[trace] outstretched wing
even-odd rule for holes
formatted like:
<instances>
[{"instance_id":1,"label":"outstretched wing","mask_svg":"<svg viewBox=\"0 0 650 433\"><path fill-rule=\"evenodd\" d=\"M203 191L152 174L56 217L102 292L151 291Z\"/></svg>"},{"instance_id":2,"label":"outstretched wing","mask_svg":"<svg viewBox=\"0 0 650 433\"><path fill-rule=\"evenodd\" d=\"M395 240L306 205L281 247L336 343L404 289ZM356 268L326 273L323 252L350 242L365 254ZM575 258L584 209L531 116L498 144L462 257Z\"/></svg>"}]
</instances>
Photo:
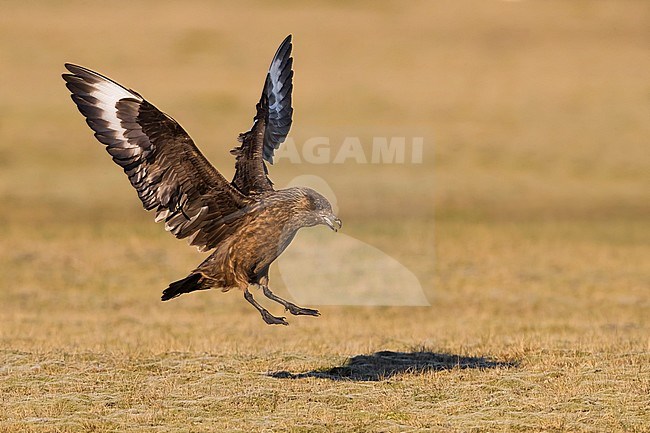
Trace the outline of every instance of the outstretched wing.
<instances>
[{"instance_id":1,"label":"outstretched wing","mask_svg":"<svg viewBox=\"0 0 650 433\"><path fill-rule=\"evenodd\" d=\"M86 68L70 64L64 65L72 74L62 74L73 100L100 142L104 144L115 162L122 167L146 209L156 211L156 222L165 220L165 228L179 238L189 237L189 242L203 251L213 248L235 230L246 207L248 200L234 188L227 181L203 156L188 135L177 122L157 109L136 92L125 88L112 80Z\"/></svg>"},{"instance_id":2,"label":"outstretched wing","mask_svg":"<svg viewBox=\"0 0 650 433\"><path fill-rule=\"evenodd\" d=\"M282 43L278 49L271 63L266 79L261 98L256 107L257 111L252 129L240 135L239 139L242 144L231 151L236 157L236 171L232 183L239 191L246 195L257 192L271 190L273 184L267 176L267 168L263 160L273 163L274 150L278 148L285 139L291 127L293 110L291 105L292 81L293 76L291 50L291 34Z\"/></svg>"}]
</instances>

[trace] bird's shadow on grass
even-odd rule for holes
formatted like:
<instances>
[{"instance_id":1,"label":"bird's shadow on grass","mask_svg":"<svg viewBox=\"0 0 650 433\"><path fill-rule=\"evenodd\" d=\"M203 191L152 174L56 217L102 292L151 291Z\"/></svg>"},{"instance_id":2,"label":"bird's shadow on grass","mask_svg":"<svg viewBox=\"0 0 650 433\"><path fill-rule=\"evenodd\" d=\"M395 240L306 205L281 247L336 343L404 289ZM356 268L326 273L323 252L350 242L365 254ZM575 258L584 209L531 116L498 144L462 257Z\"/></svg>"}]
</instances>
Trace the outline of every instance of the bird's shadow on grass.
<instances>
[{"instance_id":1,"label":"bird's shadow on grass","mask_svg":"<svg viewBox=\"0 0 650 433\"><path fill-rule=\"evenodd\" d=\"M416 374L457 369L487 369L517 367L518 363L514 361L500 361L483 357L464 356L426 351L404 352L382 351L369 355L358 355L347 359L342 365L324 369L305 372L293 373L286 371L277 371L268 373L270 377L285 379L297 379L313 377L334 380L369 381L380 381L389 379L397 374Z\"/></svg>"}]
</instances>

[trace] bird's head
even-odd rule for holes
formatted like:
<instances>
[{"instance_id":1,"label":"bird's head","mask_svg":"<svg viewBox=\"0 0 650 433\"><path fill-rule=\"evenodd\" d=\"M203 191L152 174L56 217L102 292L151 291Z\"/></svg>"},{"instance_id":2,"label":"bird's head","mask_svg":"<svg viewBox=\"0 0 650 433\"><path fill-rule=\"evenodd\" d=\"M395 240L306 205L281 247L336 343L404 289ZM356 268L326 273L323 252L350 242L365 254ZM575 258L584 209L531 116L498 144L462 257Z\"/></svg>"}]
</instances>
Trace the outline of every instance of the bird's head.
<instances>
[{"instance_id":1,"label":"bird's head","mask_svg":"<svg viewBox=\"0 0 650 433\"><path fill-rule=\"evenodd\" d=\"M317 192L309 188L301 188L306 198L307 208L306 223L310 226L321 224L326 225L336 232L342 227L342 222L333 212L330 202L323 196Z\"/></svg>"}]
</instances>

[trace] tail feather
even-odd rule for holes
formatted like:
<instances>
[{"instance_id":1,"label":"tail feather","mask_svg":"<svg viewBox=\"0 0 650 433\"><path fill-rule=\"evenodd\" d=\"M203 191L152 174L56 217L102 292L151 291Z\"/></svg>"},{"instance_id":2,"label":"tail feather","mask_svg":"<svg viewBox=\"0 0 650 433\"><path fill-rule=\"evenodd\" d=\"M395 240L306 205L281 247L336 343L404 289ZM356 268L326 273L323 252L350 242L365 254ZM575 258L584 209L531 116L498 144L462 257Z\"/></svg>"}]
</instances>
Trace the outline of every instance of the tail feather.
<instances>
[{"instance_id":1,"label":"tail feather","mask_svg":"<svg viewBox=\"0 0 650 433\"><path fill-rule=\"evenodd\" d=\"M179 296L182 294L198 290L204 290L209 288L203 279L203 275L199 273L191 274L185 278L171 283L168 288L164 290L160 300L165 301L169 300Z\"/></svg>"}]
</instances>

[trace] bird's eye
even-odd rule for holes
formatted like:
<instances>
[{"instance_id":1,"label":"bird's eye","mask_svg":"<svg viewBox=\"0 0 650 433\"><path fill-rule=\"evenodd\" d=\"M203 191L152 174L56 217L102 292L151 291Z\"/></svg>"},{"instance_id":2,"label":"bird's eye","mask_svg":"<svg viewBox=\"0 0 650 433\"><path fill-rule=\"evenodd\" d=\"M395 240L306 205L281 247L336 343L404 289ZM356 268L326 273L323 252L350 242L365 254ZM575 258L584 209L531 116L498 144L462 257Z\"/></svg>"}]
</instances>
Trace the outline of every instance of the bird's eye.
<instances>
[{"instance_id":1,"label":"bird's eye","mask_svg":"<svg viewBox=\"0 0 650 433\"><path fill-rule=\"evenodd\" d=\"M318 207L315 198L309 195L307 197L307 201L309 209L312 211L318 210L317 209Z\"/></svg>"}]
</instances>

